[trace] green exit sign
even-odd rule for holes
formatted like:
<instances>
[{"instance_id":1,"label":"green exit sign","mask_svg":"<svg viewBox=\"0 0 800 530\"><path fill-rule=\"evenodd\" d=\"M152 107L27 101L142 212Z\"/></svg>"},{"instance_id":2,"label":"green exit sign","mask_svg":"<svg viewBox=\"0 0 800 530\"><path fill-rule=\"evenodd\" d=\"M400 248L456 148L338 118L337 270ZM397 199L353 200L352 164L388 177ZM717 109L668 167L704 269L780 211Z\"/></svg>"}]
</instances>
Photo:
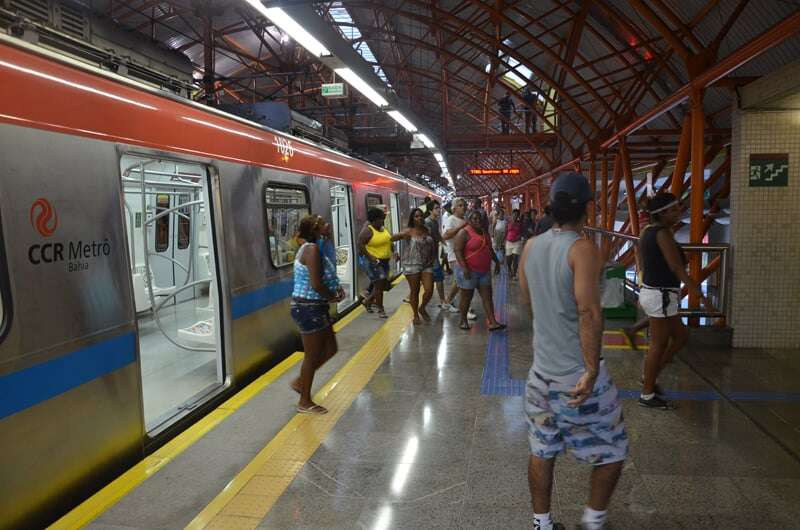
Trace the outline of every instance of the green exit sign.
<instances>
[{"instance_id":1,"label":"green exit sign","mask_svg":"<svg viewBox=\"0 0 800 530\"><path fill-rule=\"evenodd\" d=\"M321 84L321 95L325 97L346 97L344 83L330 83L326 84Z\"/></svg>"},{"instance_id":2,"label":"green exit sign","mask_svg":"<svg viewBox=\"0 0 800 530\"><path fill-rule=\"evenodd\" d=\"M749 168L749 187L788 187L789 154L751 154Z\"/></svg>"}]
</instances>

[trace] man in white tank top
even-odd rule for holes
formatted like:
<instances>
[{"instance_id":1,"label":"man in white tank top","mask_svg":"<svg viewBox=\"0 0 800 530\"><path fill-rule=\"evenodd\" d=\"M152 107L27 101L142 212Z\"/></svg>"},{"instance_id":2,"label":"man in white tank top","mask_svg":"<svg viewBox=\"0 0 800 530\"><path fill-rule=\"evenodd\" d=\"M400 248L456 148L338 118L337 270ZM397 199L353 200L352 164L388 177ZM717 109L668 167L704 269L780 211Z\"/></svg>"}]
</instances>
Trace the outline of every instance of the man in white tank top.
<instances>
[{"instance_id":1,"label":"man in white tank top","mask_svg":"<svg viewBox=\"0 0 800 530\"><path fill-rule=\"evenodd\" d=\"M602 264L598 250L593 242L583 237L587 203L594 198L586 178L577 172L560 176L551 188L550 207L555 223L552 229L528 241L521 257L520 284L524 306L533 306L534 360L526 385L525 406L529 429L530 460L528 474L534 512L534 529L551 530L565 527L551 520L550 509L555 457L567 448L579 460L592 465L591 492L580 526L584 530L600 530L605 528L607 508L628 452L628 442L616 389L608 374L601 356L603 324L599 287Z\"/></svg>"}]
</instances>

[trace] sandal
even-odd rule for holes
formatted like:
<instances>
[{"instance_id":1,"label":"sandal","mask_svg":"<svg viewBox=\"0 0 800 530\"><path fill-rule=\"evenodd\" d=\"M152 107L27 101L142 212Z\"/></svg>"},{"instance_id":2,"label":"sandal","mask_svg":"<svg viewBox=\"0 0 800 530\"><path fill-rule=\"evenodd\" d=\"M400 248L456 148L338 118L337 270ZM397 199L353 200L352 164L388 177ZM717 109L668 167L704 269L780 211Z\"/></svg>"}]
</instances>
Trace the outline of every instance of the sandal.
<instances>
[{"instance_id":1,"label":"sandal","mask_svg":"<svg viewBox=\"0 0 800 530\"><path fill-rule=\"evenodd\" d=\"M467 323L461 323L460 325L459 323L459 328L463 330L470 330L471 328L471 326Z\"/></svg>"},{"instance_id":2,"label":"sandal","mask_svg":"<svg viewBox=\"0 0 800 530\"><path fill-rule=\"evenodd\" d=\"M488 328L488 331L491 332L502 330L506 328L507 326L504 324L499 324L496 326Z\"/></svg>"},{"instance_id":3,"label":"sandal","mask_svg":"<svg viewBox=\"0 0 800 530\"><path fill-rule=\"evenodd\" d=\"M316 404L306 408L305 407L297 406L297 412L302 414L306 414L323 415L328 413L328 409Z\"/></svg>"},{"instance_id":4,"label":"sandal","mask_svg":"<svg viewBox=\"0 0 800 530\"><path fill-rule=\"evenodd\" d=\"M374 311L371 304L370 304L365 301L361 303L364 307L366 312L369 313L373 313Z\"/></svg>"},{"instance_id":5,"label":"sandal","mask_svg":"<svg viewBox=\"0 0 800 530\"><path fill-rule=\"evenodd\" d=\"M388 316L384 309L379 309L378 312L378 317L380 318L387 319L388 317Z\"/></svg>"}]
</instances>

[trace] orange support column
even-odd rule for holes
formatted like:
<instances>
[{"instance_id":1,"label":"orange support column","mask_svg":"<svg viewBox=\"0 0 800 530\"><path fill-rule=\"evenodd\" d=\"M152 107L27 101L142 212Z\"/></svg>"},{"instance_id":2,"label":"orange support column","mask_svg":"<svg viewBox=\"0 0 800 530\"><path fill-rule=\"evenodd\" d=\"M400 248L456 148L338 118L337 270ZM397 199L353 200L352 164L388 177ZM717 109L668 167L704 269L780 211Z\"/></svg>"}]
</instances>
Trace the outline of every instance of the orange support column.
<instances>
[{"instance_id":1,"label":"orange support column","mask_svg":"<svg viewBox=\"0 0 800 530\"><path fill-rule=\"evenodd\" d=\"M601 196L600 200L601 208L601 213L600 226L604 229L607 225L608 199L608 162L607 153L603 153L603 157L601 163Z\"/></svg>"},{"instance_id":2,"label":"orange support column","mask_svg":"<svg viewBox=\"0 0 800 530\"><path fill-rule=\"evenodd\" d=\"M639 236L639 227L638 208L636 198L636 189L633 183L633 177L630 159L625 138L620 139L620 158L626 186L626 196L629 215L629 225L631 228L631 233L635 236Z\"/></svg>"},{"instance_id":3,"label":"orange support column","mask_svg":"<svg viewBox=\"0 0 800 530\"><path fill-rule=\"evenodd\" d=\"M692 143L691 124L691 114L686 116L683 125L679 142L677 155L671 182L671 192L680 199L683 189L684 176L689 162L690 148ZM704 159L701 155L700 160Z\"/></svg>"},{"instance_id":4,"label":"orange support column","mask_svg":"<svg viewBox=\"0 0 800 530\"><path fill-rule=\"evenodd\" d=\"M593 200L589 203L588 212L588 226L595 226L596 222L596 177L597 179L596 170L596 161L594 153L592 152L590 162L590 172L589 181L592 193Z\"/></svg>"},{"instance_id":5,"label":"orange support column","mask_svg":"<svg viewBox=\"0 0 800 530\"><path fill-rule=\"evenodd\" d=\"M691 95L691 167L692 171L691 178L690 211L690 241L693 245L702 243L704 221L704 172L705 166L704 153L705 149L704 142L704 127L703 94L702 90L694 90ZM694 252L689 255L689 272L691 277L697 281L701 281L701 253ZM699 308L699 297L695 294L690 292L689 301L689 308ZM694 318L689 320L691 325L698 325L698 319Z\"/></svg>"}]
</instances>

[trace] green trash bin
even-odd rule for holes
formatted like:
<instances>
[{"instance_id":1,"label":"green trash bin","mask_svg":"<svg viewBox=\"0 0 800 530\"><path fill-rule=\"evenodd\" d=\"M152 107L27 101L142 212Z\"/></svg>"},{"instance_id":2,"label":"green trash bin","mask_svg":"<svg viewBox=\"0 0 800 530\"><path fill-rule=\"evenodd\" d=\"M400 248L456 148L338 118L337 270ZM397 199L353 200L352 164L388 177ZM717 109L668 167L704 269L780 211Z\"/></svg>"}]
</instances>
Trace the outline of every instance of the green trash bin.
<instances>
[{"instance_id":1,"label":"green trash bin","mask_svg":"<svg viewBox=\"0 0 800 530\"><path fill-rule=\"evenodd\" d=\"M637 315L636 307L625 299L625 276L626 268L619 266L609 266L605 270L601 303L605 318L612 319L635 319Z\"/></svg>"}]
</instances>

